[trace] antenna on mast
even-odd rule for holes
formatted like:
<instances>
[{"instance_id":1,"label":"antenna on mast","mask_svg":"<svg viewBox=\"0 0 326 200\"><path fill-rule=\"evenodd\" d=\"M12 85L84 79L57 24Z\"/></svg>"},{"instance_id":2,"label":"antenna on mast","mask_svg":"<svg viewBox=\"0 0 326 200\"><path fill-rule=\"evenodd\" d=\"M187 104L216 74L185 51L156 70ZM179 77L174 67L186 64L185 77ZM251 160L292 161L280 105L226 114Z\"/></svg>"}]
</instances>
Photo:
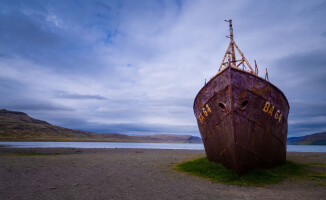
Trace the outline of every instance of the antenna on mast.
<instances>
[{"instance_id":1,"label":"antenna on mast","mask_svg":"<svg viewBox=\"0 0 326 200\"><path fill-rule=\"evenodd\" d=\"M236 60L234 48L234 38L233 33L232 20L231 19L227 20L224 21L229 23L229 26L230 36L226 36L229 38L230 38L230 42L231 52L232 57L231 61L234 66L236 66Z\"/></svg>"}]
</instances>

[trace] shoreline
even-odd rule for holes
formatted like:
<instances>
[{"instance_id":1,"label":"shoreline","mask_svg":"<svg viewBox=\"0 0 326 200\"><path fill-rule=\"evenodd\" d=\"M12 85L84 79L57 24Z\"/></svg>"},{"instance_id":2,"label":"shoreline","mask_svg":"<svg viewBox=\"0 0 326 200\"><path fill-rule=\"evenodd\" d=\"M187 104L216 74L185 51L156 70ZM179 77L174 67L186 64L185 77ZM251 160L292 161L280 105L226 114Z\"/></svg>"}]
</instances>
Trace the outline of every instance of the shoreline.
<instances>
[{"instance_id":1,"label":"shoreline","mask_svg":"<svg viewBox=\"0 0 326 200\"><path fill-rule=\"evenodd\" d=\"M87 142L102 143L100 142L107 143L151 143L149 144L156 143L160 144L158 143L184 144L203 144L203 142L183 142L165 141L125 141L121 140L121 141L99 140L1 140L0 138L0 142L77 142L75 143ZM325 146L326 148L326 144L288 144L286 145L295 146Z\"/></svg>"},{"instance_id":2,"label":"shoreline","mask_svg":"<svg viewBox=\"0 0 326 200\"><path fill-rule=\"evenodd\" d=\"M85 149L98 148L106 148L110 149L123 148L131 149L135 148L140 149L179 149L200 150L204 150L204 147L202 143L162 143L164 142L156 143L151 143L153 142L148 143L142 142L144 143L134 142L49 142L31 141L27 142L15 141L0 141L0 148L81 148ZM326 145L287 145L287 153L292 152L326 152Z\"/></svg>"},{"instance_id":3,"label":"shoreline","mask_svg":"<svg viewBox=\"0 0 326 200\"><path fill-rule=\"evenodd\" d=\"M186 142L168 141L145 141L147 140L141 141L135 141L113 140L72 140L74 139L70 140L34 140L15 140L17 139L1 140L0 138L0 142L116 142L133 143L169 143L190 143L199 144L203 144L203 142Z\"/></svg>"}]
</instances>

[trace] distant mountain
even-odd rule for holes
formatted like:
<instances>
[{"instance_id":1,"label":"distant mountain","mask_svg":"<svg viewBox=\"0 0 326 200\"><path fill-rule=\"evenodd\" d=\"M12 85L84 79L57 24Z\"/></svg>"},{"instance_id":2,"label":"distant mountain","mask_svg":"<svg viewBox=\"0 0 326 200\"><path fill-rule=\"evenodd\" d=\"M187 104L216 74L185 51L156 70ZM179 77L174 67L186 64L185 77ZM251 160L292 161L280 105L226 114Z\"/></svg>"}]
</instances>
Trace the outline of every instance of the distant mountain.
<instances>
[{"instance_id":1,"label":"distant mountain","mask_svg":"<svg viewBox=\"0 0 326 200\"><path fill-rule=\"evenodd\" d=\"M322 133L317 133L305 136L299 137L291 137L287 139L287 144L294 145L326 145L326 132L320 132Z\"/></svg>"},{"instance_id":2,"label":"distant mountain","mask_svg":"<svg viewBox=\"0 0 326 200\"><path fill-rule=\"evenodd\" d=\"M177 142L184 143L182 142L189 143L200 143L202 142L201 138L189 135L182 135L164 134L156 134L154 135L144 135L134 136L137 138L148 141L155 142L159 142L163 141L168 142Z\"/></svg>"},{"instance_id":3,"label":"distant mountain","mask_svg":"<svg viewBox=\"0 0 326 200\"><path fill-rule=\"evenodd\" d=\"M139 136L131 136L115 133L96 133L78 130L74 130L52 125L45 121L40 120L32 118L25 113L0 109L0 141L87 141L120 142L188 142L192 142L201 141L200 138L188 135L189 136L170 135L166 136L161 134L153 139L149 137Z\"/></svg>"}]
</instances>

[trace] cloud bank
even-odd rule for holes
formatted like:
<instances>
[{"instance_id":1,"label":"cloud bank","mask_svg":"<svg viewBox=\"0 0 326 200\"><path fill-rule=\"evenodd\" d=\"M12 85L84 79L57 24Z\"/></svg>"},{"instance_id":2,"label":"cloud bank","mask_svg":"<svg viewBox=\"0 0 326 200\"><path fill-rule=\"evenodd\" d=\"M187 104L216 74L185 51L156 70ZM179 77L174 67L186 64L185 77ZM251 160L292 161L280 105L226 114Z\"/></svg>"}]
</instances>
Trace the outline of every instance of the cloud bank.
<instances>
[{"instance_id":1,"label":"cloud bank","mask_svg":"<svg viewBox=\"0 0 326 200\"><path fill-rule=\"evenodd\" d=\"M33 117L48 121L53 124L70 128L101 132L118 132L128 134L170 133L199 135L192 109L194 97L207 79L215 75L229 41L225 37L228 33L228 26L223 19L233 19L234 24L235 40L249 61L256 59L261 72L268 66L270 81L283 90L289 101L291 107L289 121L289 136L298 136L326 130L326 101L325 88L326 28L323 24L326 18L326 1L320 1L186 1L55 1L8 1L0 2L0 108L24 111Z\"/></svg>"}]
</instances>

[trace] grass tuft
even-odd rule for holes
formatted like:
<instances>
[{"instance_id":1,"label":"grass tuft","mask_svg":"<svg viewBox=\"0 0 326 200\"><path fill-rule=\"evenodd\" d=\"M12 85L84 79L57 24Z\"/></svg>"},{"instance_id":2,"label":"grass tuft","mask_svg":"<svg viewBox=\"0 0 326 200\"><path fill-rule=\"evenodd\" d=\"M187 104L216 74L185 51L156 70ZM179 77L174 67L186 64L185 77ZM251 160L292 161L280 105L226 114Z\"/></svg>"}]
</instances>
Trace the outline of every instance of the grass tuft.
<instances>
[{"instance_id":1,"label":"grass tuft","mask_svg":"<svg viewBox=\"0 0 326 200\"><path fill-rule=\"evenodd\" d=\"M279 183L288 178L292 178L299 177L303 176L306 172L304 165L288 161L283 165L279 167L271 169L256 169L249 172L240 176L234 172L225 168L223 165L211 162L208 161L206 157L190 161L181 163L176 166L177 171L185 172L202 177L207 178L214 182L216 182L233 185L244 186L266 186L266 185Z\"/></svg>"}]
</instances>

